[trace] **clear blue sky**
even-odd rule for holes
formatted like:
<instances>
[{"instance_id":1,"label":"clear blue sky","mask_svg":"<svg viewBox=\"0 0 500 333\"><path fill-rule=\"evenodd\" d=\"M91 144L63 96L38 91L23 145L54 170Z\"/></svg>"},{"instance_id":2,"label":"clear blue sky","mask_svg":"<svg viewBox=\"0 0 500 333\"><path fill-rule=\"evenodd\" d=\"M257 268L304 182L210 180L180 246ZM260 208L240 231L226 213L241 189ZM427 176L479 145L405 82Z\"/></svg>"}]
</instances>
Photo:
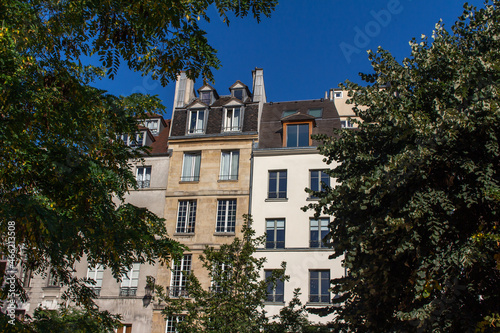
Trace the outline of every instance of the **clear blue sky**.
<instances>
[{"instance_id":1,"label":"clear blue sky","mask_svg":"<svg viewBox=\"0 0 500 333\"><path fill-rule=\"evenodd\" d=\"M220 95L229 94L228 88L238 79L251 87L251 70L257 67L263 68L268 102L323 98L325 92L347 79L360 83L358 72L368 73L372 70L366 54L367 49L376 49L379 45L388 50L400 61L410 53L409 42L413 37L419 39L422 34L430 36L436 23L441 18L448 30L463 12L463 2L449 0L282 0L271 18L265 18L258 24L253 18L233 19L229 27L217 17L213 7L210 13L213 19L205 26L208 40L218 53L223 68L214 72L215 81L214 86ZM115 80L102 80L95 85L117 95L128 95L135 92L157 94L167 108L166 118L170 118L173 103L174 83L162 88L160 83L132 72L122 66ZM468 3L482 8L484 1L472 0ZM197 90L201 85L201 79L194 85Z\"/></svg>"}]
</instances>

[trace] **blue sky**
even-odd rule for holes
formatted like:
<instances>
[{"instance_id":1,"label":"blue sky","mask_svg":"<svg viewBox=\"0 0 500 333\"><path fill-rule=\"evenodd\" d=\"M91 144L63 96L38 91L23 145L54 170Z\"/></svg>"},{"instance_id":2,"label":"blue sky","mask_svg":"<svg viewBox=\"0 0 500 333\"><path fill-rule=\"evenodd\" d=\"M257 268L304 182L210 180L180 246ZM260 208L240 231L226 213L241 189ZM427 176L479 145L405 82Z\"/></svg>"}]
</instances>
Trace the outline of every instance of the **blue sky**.
<instances>
[{"instance_id":1,"label":"blue sky","mask_svg":"<svg viewBox=\"0 0 500 333\"><path fill-rule=\"evenodd\" d=\"M282 0L270 18L263 18L259 24L253 18L233 19L229 27L217 17L213 7L210 12L212 19L209 24L204 24L209 42L217 51L223 67L214 73L215 81L214 86L220 95L229 94L228 88L237 80L251 86L251 70L257 67L264 69L264 78L268 102L314 99L323 97L325 92L347 79L361 84L358 73L368 73L372 70L366 54L367 49L376 49L379 45L388 50L400 61L410 53L409 42L413 37L419 39L422 34L430 36L436 23L441 18L448 30L463 12L463 2L449 0ZM130 71L122 66L115 80L101 80L94 85L117 95L128 95L135 92L155 94L161 98L167 109L166 118L170 118L173 102L174 82L165 87L149 78ZM468 3L482 8L484 1L474 0ZM200 88L202 80L198 80L194 88Z\"/></svg>"}]
</instances>

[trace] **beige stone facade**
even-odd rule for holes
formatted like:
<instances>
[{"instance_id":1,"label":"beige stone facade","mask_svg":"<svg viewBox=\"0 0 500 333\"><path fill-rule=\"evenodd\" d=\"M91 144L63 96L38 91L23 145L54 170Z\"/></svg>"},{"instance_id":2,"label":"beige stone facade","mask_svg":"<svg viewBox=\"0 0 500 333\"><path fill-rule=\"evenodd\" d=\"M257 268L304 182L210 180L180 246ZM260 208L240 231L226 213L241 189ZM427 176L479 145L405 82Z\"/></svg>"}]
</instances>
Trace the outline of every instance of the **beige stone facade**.
<instances>
[{"instance_id":1,"label":"beige stone facade","mask_svg":"<svg viewBox=\"0 0 500 333\"><path fill-rule=\"evenodd\" d=\"M169 146L172 151L168 176L168 187L165 198L165 217L169 236L189 247L189 251L184 253L191 258L187 269L197 277L204 288L209 288L211 284L208 274L198 257L206 246L217 248L232 241L234 237L240 235L244 220L243 215L248 214L250 197L252 147L258 138L257 133L259 108L265 100L265 96L262 92L263 84L259 89L262 102L255 101L247 86L238 81L230 87L231 96L219 96L213 88L207 85L200 87L198 99L194 93L179 87L192 87L192 83L180 76L177 85ZM158 268L156 281L160 285L165 286L171 297L186 297L182 279L174 277L174 263L169 267L163 266ZM163 306L155 304L152 329L153 333L172 332L161 312ZM226 166L229 160L232 167Z\"/></svg>"}]
</instances>

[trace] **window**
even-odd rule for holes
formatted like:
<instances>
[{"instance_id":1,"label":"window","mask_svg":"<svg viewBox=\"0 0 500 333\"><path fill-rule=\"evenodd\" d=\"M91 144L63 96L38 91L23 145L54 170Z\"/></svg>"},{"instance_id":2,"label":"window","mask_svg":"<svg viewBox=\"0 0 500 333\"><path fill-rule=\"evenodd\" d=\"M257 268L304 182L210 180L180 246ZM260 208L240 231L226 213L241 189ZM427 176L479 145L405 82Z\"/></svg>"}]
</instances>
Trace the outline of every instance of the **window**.
<instances>
[{"instance_id":1,"label":"window","mask_svg":"<svg viewBox=\"0 0 500 333\"><path fill-rule=\"evenodd\" d=\"M166 328L165 333L177 333L177 325L178 323L183 321L184 320L184 316L178 315L176 316L171 316L167 317L166 324Z\"/></svg>"},{"instance_id":2,"label":"window","mask_svg":"<svg viewBox=\"0 0 500 333\"><path fill-rule=\"evenodd\" d=\"M341 120L341 127L344 128L354 128L354 123L349 120Z\"/></svg>"},{"instance_id":3,"label":"window","mask_svg":"<svg viewBox=\"0 0 500 333\"><path fill-rule=\"evenodd\" d=\"M284 112L283 110L282 118L284 118L293 114L297 113L299 111L295 110L285 110Z\"/></svg>"},{"instance_id":4,"label":"window","mask_svg":"<svg viewBox=\"0 0 500 333\"><path fill-rule=\"evenodd\" d=\"M58 278L54 271L50 270L49 274L48 275L47 286L50 287L60 287L59 279Z\"/></svg>"},{"instance_id":5,"label":"window","mask_svg":"<svg viewBox=\"0 0 500 333\"><path fill-rule=\"evenodd\" d=\"M32 271L23 265L22 272L22 278L21 282L23 287L25 288L29 288L30 286L32 275Z\"/></svg>"},{"instance_id":6,"label":"window","mask_svg":"<svg viewBox=\"0 0 500 333\"><path fill-rule=\"evenodd\" d=\"M310 189L317 192L324 191L330 186L330 177L324 171L320 170L311 170L310 173ZM317 198L317 197L311 194L310 198Z\"/></svg>"},{"instance_id":7,"label":"window","mask_svg":"<svg viewBox=\"0 0 500 333\"><path fill-rule=\"evenodd\" d=\"M286 147L302 147L309 146L309 123L303 124L286 124Z\"/></svg>"},{"instance_id":8,"label":"window","mask_svg":"<svg viewBox=\"0 0 500 333\"><path fill-rule=\"evenodd\" d=\"M269 171L269 178L268 199L285 199L287 195L287 170L282 170L280 171Z\"/></svg>"},{"instance_id":9,"label":"window","mask_svg":"<svg viewBox=\"0 0 500 333\"><path fill-rule=\"evenodd\" d=\"M317 118L318 118L322 116L322 112L323 110L322 108L319 108L315 109L310 109L308 110L308 114Z\"/></svg>"},{"instance_id":10,"label":"window","mask_svg":"<svg viewBox=\"0 0 500 333\"><path fill-rule=\"evenodd\" d=\"M309 291L309 302L316 303L330 303L330 295L329 291L330 283L330 270L310 270L309 273L310 288Z\"/></svg>"},{"instance_id":11,"label":"window","mask_svg":"<svg viewBox=\"0 0 500 333\"><path fill-rule=\"evenodd\" d=\"M131 268L126 274L122 275L122 279L120 291L120 296L136 296L139 278L140 264L141 263L134 263Z\"/></svg>"},{"instance_id":12,"label":"window","mask_svg":"<svg viewBox=\"0 0 500 333\"><path fill-rule=\"evenodd\" d=\"M199 181L200 170L201 156L200 152L188 152L183 154L184 156L182 172L181 181Z\"/></svg>"},{"instance_id":13,"label":"window","mask_svg":"<svg viewBox=\"0 0 500 333\"><path fill-rule=\"evenodd\" d=\"M273 283L270 279L272 275L273 271L271 270L266 270L265 273L265 278L267 282L267 296L266 301L268 302L279 303L283 303L284 301L284 280L277 280L273 285Z\"/></svg>"},{"instance_id":14,"label":"window","mask_svg":"<svg viewBox=\"0 0 500 333\"><path fill-rule=\"evenodd\" d=\"M200 99L204 104L209 105L211 104L211 92L209 91L201 91L200 94Z\"/></svg>"},{"instance_id":15,"label":"window","mask_svg":"<svg viewBox=\"0 0 500 333\"><path fill-rule=\"evenodd\" d=\"M194 200L183 200L179 201L178 212L177 220L176 233L194 233L195 229L196 214L196 210L197 202Z\"/></svg>"},{"instance_id":16,"label":"window","mask_svg":"<svg viewBox=\"0 0 500 333\"><path fill-rule=\"evenodd\" d=\"M235 198L230 200L218 200L217 221L216 232L231 232L231 233L235 232L236 214L236 202Z\"/></svg>"},{"instance_id":17,"label":"window","mask_svg":"<svg viewBox=\"0 0 500 333\"><path fill-rule=\"evenodd\" d=\"M233 95L234 97L239 99L239 100L243 101L244 97L245 93L244 95L244 90L242 89L234 89L233 91Z\"/></svg>"},{"instance_id":18,"label":"window","mask_svg":"<svg viewBox=\"0 0 500 333\"><path fill-rule=\"evenodd\" d=\"M343 96L343 92L341 91L337 91L333 94L335 94L335 98L342 98Z\"/></svg>"},{"instance_id":19,"label":"window","mask_svg":"<svg viewBox=\"0 0 500 333\"><path fill-rule=\"evenodd\" d=\"M221 154L220 180L237 180L238 178L239 155L239 151L222 151Z\"/></svg>"},{"instance_id":20,"label":"window","mask_svg":"<svg viewBox=\"0 0 500 333\"><path fill-rule=\"evenodd\" d=\"M193 110L189 112L189 122L188 133L193 134L203 134L204 132L205 118L205 110Z\"/></svg>"},{"instance_id":21,"label":"window","mask_svg":"<svg viewBox=\"0 0 500 333\"><path fill-rule=\"evenodd\" d=\"M88 283L87 286L92 289L97 296L101 295L100 294L103 279L104 269L102 265L98 265L93 267L89 266L88 268L87 275L87 279L92 280L95 282L94 284Z\"/></svg>"},{"instance_id":22,"label":"window","mask_svg":"<svg viewBox=\"0 0 500 333\"><path fill-rule=\"evenodd\" d=\"M153 135L155 135L159 133L159 121L158 119L155 119L151 120L146 120L144 124L144 126L148 128Z\"/></svg>"},{"instance_id":23,"label":"window","mask_svg":"<svg viewBox=\"0 0 500 333\"><path fill-rule=\"evenodd\" d=\"M132 324L125 324L121 327L116 329L116 333L132 333Z\"/></svg>"},{"instance_id":24,"label":"window","mask_svg":"<svg viewBox=\"0 0 500 333\"><path fill-rule=\"evenodd\" d=\"M127 134L117 135L117 139L123 141L125 145L132 147L139 147L144 145L144 140L145 132L142 132L135 134L135 139L134 136L130 136Z\"/></svg>"},{"instance_id":25,"label":"window","mask_svg":"<svg viewBox=\"0 0 500 333\"><path fill-rule=\"evenodd\" d=\"M138 167L137 169L137 173L136 177L138 186L140 188L148 188L150 187L151 175L151 167L149 166L147 167Z\"/></svg>"},{"instance_id":26,"label":"window","mask_svg":"<svg viewBox=\"0 0 500 333\"><path fill-rule=\"evenodd\" d=\"M313 219L310 220L310 248L322 248L327 247L322 241L328 233L329 229L328 225L329 225L329 218L320 218L319 220Z\"/></svg>"},{"instance_id":27,"label":"window","mask_svg":"<svg viewBox=\"0 0 500 333\"><path fill-rule=\"evenodd\" d=\"M285 247L285 219L266 219L266 249L276 249Z\"/></svg>"},{"instance_id":28,"label":"window","mask_svg":"<svg viewBox=\"0 0 500 333\"><path fill-rule=\"evenodd\" d=\"M241 125L242 121L241 116L242 112L240 107L235 107L233 108L226 108L225 110L224 123L223 131L226 132L232 132L241 131Z\"/></svg>"},{"instance_id":29,"label":"window","mask_svg":"<svg viewBox=\"0 0 500 333\"><path fill-rule=\"evenodd\" d=\"M220 293L225 291L225 283L231 280L232 276L232 267L230 264L220 263L214 265L212 273L212 285L210 290L215 293Z\"/></svg>"},{"instance_id":30,"label":"window","mask_svg":"<svg viewBox=\"0 0 500 333\"><path fill-rule=\"evenodd\" d=\"M171 282L170 286L169 293L171 297L186 297L188 296L186 288L186 284L188 275L190 274L191 268L192 254L187 254L183 256L182 260L178 261L178 260L174 261L172 271Z\"/></svg>"}]
</instances>

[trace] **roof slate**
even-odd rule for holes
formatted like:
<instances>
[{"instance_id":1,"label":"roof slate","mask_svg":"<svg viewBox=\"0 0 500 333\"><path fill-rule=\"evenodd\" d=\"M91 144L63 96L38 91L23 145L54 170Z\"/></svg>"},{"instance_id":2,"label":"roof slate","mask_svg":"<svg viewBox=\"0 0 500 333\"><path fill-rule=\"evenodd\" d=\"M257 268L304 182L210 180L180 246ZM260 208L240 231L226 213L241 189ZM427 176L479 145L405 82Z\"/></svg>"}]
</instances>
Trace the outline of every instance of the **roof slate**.
<instances>
[{"instance_id":1,"label":"roof slate","mask_svg":"<svg viewBox=\"0 0 500 333\"><path fill-rule=\"evenodd\" d=\"M279 102L275 103L268 103L264 104L261 120L259 135L259 148L279 148L283 146L283 126L282 122L304 120L309 120L313 117L307 114L308 110L321 108L323 109L322 116L314 119L316 124L312 130L312 134L321 134L333 135L333 129L341 127L338 113L333 101L327 100L307 100L305 101ZM297 110L298 113L282 118L283 112L287 110ZM313 140L312 146L320 145L318 141Z\"/></svg>"}]
</instances>

